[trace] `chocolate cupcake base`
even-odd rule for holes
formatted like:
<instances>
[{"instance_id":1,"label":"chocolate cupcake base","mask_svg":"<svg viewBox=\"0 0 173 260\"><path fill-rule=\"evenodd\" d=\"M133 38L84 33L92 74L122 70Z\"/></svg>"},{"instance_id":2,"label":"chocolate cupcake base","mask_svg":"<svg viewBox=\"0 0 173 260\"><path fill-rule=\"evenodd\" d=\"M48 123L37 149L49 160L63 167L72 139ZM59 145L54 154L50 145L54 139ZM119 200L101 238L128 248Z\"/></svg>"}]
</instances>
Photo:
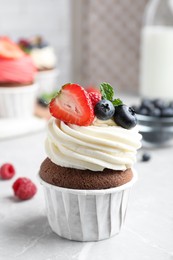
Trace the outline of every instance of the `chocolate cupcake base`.
<instances>
[{"instance_id":1,"label":"chocolate cupcake base","mask_svg":"<svg viewBox=\"0 0 173 260\"><path fill-rule=\"evenodd\" d=\"M105 189L117 187L127 183L133 178L133 174L131 169L128 169L124 171L117 171L109 169L105 169L102 171L98 171L94 172L90 170L82 170L70 168L62 167L55 164L48 158L46 158L41 165L39 174L40 174L41 179L48 183L53 185L55 186L67 188L72 189L95 190L100 189Z\"/></svg>"},{"instance_id":2,"label":"chocolate cupcake base","mask_svg":"<svg viewBox=\"0 0 173 260\"><path fill-rule=\"evenodd\" d=\"M8 82L0 82L0 87L19 87L28 86L34 84L34 82L21 83L17 83L16 81L16 83Z\"/></svg>"}]
</instances>

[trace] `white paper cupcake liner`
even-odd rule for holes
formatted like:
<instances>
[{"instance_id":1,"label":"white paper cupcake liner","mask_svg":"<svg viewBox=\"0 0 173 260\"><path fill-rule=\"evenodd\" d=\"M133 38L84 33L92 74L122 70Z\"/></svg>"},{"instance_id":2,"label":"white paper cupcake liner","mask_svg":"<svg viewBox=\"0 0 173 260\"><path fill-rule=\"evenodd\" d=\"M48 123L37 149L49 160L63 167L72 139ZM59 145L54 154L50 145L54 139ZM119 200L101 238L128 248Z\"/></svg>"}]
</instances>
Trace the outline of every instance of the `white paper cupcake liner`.
<instances>
[{"instance_id":1,"label":"white paper cupcake liner","mask_svg":"<svg viewBox=\"0 0 173 260\"><path fill-rule=\"evenodd\" d=\"M36 82L38 83L39 87L37 95L40 96L45 93L51 93L56 90L57 86L57 81L59 73L59 70L57 69L54 69L46 71L41 71L37 73L36 78Z\"/></svg>"},{"instance_id":2,"label":"white paper cupcake liner","mask_svg":"<svg viewBox=\"0 0 173 260\"><path fill-rule=\"evenodd\" d=\"M83 190L67 189L51 185L45 182L39 177L40 181L43 186L46 203L47 214L49 223L53 231L63 238L78 241L97 241L109 238L119 233L124 223L128 202L130 192L131 188L137 179L137 173L133 170L134 175L131 181L121 186L114 188L102 190Z\"/></svg>"},{"instance_id":3,"label":"white paper cupcake liner","mask_svg":"<svg viewBox=\"0 0 173 260\"><path fill-rule=\"evenodd\" d=\"M35 101L38 88L37 84L33 84L31 85L15 87L0 87L0 118L14 118L29 117L33 115L34 111Z\"/></svg>"}]
</instances>

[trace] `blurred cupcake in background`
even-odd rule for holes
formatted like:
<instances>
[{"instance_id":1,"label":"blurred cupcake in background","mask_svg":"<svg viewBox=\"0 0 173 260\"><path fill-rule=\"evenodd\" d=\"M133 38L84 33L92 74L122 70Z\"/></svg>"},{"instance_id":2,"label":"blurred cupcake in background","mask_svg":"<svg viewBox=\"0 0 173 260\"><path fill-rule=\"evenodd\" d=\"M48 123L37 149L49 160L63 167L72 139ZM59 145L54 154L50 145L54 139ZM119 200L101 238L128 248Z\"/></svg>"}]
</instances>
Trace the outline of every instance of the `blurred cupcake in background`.
<instances>
[{"instance_id":1,"label":"blurred cupcake in background","mask_svg":"<svg viewBox=\"0 0 173 260\"><path fill-rule=\"evenodd\" d=\"M35 100L38 89L36 83L34 83L35 79L36 71L36 67L31 57L21 50L16 43L15 43L8 38L3 36L4 37L0 37L0 118L29 117L33 115L34 111Z\"/></svg>"},{"instance_id":2,"label":"blurred cupcake in background","mask_svg":"<svg viewBox=\"0 0 173 260\"><path fill-rule=\"evenodd\" d=\"M59 73L57 67L57 57L52 46L48 43L47 43L42 37L38 36L30 40L26 39L21 39L19 42L19 46L27 53L29 53L38 71L37 76L36 74L36 79L39 85L38 96L42 96L44 94L49 94L56 90L58 73Z\"/></svg>"}]
</instances>

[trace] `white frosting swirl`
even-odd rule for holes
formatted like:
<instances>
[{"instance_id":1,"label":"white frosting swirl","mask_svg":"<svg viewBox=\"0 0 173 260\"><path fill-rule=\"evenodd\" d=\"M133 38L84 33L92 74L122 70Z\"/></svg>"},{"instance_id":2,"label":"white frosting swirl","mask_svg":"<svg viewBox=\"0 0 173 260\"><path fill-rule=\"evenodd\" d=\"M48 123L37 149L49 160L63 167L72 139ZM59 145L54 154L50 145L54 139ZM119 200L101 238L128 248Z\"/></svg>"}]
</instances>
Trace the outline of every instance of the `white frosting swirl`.
<instances>
[{"instance_id":1,"label":"white frosting swirl","mask_svg":"<svg viewBox=\"0 0 173 260\"><path fill-rule=\"evenodd\" d=\"M136 150L141 147L141 136L138 132L137 126L130 130L125 129L119 126L113 125L109 122L102 125L101 126L101 122L95 121L96 125L87 126L79 126L70 124L68 125L61 121L51 118L48 124L48 137L46 141L46 151L47 155L50 159L54 163L63 167L67 167L79 169L88 169L94 171L101 171L106 168L117 170L124 170L131 167L136 160Z\"/></svg>"},{"instance_id":2,"label":"white frosting swirl","mask_svg":"<svg viewBox=\"0 0 173 260\"><path fill-rule=\"evenodd\" d=\"M40 48L34 48L32 49L30 54L37 68L37 69L41 70L42 69L51 69L55 68L57 61L57 59L53 49L51 46L46 46L48 47Z\"/></svg>"}]
</instances>

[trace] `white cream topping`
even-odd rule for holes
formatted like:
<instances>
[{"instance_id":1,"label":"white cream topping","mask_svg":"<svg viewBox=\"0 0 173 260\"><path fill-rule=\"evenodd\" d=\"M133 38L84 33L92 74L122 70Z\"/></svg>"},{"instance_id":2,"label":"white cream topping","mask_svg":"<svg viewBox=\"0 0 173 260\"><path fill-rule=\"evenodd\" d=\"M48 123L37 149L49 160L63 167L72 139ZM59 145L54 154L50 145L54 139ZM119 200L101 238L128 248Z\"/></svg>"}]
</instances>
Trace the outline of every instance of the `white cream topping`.
<instances>
[{"instance_id":1,"label":"white cream topping","mask_svg":"<svg viewBox=\"0 0 173 260\"><path fill-rule=\"evenodd\" d=\"M97 126L102 126L100 127L107 126L115 126L118 124L114 123L116 122L111 119L107 120L101 120L96 117L95 117L93 122L92 125Z\"/></svg>"},{"instance_id":2,"label":"white cream topping","mask_svg":"<svg viewBox=\"0 0 173 260\"><path fill-rule=\"evenodd\" d=\"M101 171L106 168L117 170L124 170L132 166L136 160L136 152L141 146L141 136L138 132L138 127L128 130L114 124L112 120L104 121L100 122L97 120L94 121L94 125L88 126L79 126L70 124L68 125L61 121L51 118L49 121L47 131L48 136L46 142L46 152L51 161L60 166L81 169L88 169L94 171Z\"/></svg>"},{"instance_id":3,"label":"white cream topping","mask_svg":"<svg viewBox=\"0 0 173 260\"><path fill-rule=\"evenodd\" d=\"M48 46L47 47L41 48L33 48L33 49L30 54L38 70L39 69L51 69L55 67L57 62L57 60L56 56L52 47Z\"/></svg>"}]
</instances>

